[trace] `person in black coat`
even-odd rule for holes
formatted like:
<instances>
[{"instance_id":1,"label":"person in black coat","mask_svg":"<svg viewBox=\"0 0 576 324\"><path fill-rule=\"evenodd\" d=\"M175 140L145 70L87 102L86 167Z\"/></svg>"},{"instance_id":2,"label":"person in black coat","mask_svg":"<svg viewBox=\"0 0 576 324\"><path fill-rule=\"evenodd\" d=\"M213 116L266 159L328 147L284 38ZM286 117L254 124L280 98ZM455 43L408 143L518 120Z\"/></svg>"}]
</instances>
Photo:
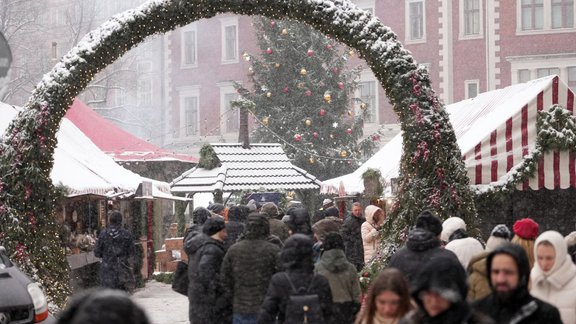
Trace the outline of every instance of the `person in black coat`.
<instances>
[{"instance_id":1,"label":"person in black coat","mask_svg":"<svg viewBox=\"0 0 576 324\"><path fill-rule=\"evenodd\" d=\"M103 259L100 265L99 274L100 286L102 287L115 289L128 290L128 286L132 283L133 274L131 272L130 259L135 253L135 249L132 234L122 227L122 214L118 211L113 211L110 215L110 225L99 234L94 253L95 256Z\"/></svg>"},{"instance_id":2,"label":"person in black coat","mask_svg":"<svg viewBox=\"0 0 576 324\"><path fill-rule=\"evenodd\" d=\"M271 277L277 271L280 248L276 245L267 241L270 231L269 223L267 217L258 213L253 213L248 216L245 231L237 243L233 244L228 250L224 258L221 270L221 280L227 295L232 298L233 310L233 319L242 322L256 322L259 310L267 290Z\"/></svg>"},{"instance_id":3,"label":"person in black coat","mask_svg":"<svg viewBox=\"0 0 576 324\"><path fill-rule=\"evenodd\" d=\"M307 209L303 207L295 207L287 210L287 214L288 218L285 222L289 229L289 235L297 234L297 233L306 235L312 238L313 234L312 228L310 220L310 216Z\"/></svg>"},{"instance_id":4,"label":"person in black coat","mask_svg":"<svg viewBox=\"0 0 576 324\"><path fill-rule=\"evenodd\" d=\"M209 210L203 207L197 207L193 212L191 221L189 226L184 233L184 237L183 241L185 247L187 242L189 242L192 238L198 234L202 233L202 226L206 221L206 220L212 216Z\"/></svg>"},{"instance_id":5,"label":"person in black coat","mask_svg":"<svg viewBox=\"0 0 576 324\"><path fill-rule=\"evenodd\" d=\"M418 273L424 264L431 259L440 256L445 256L453 259L458 262L456 255L452 252L441 247L441 242L439 237L442 231L442 224L439 218L433 215L428 211L424 211L417 216L416 224L416 228L410 231L405 246L392 255L391 259L388 266L396 268L401 271L412 286L416 279Z\"/></svg>"},{"instance_id":6,"label":"person in black coat","mask_svg":"<svg viewBox=\"0 0 576 324\"><path fill-rule=\"evenodd\" d=\"M364 266L364 252L361 231L361 226L365 219L362 214L362 205L358 202L354 202L352 205L351 214L345 219L341 228L341 233L344 243L346 256L349 262L353 264L356 267L357 271L361 271Z\"/></svg>"},{"instance_id":7,"label":"person in black coat","mask_svg":"<svg viewBox=\"0 0 576 324\"><path fill-rule=\"evenodd\" d=\"M557 324L562 323L560 314L557 308L545 302L530 295L528 288L530 270L528 257L525 251L521 246L511 243L502 243L493 250L487 257L486 265L489 282L492 292L487 296L474 302L471 307L488 315L498 323L539 324Z\"/></svg>"},{"instance_id":8,"label":"person in black coat","mask_svg":"<svg viewBox=\"0 0 576 324\"><path fill-rule=\"evenodd\" d=\"M458 260L445 256L438 256L425 263L415 280L411 292L413 299L419 307L412 311L400 320L399 324L460 324L464 323L469 324L496 324L489 317L471 309L466 300L468 287L467 286L467 276L464 269Z\"/></svg>"},{"instance_id":9,"label":"person in black coat","mask_svg":"<svg viewBox=\"0 0 576 324\"><path fill-rule=\"evenodd\" d=\"M249 209L245 206L239 205L230 207L228 214L228 221L226 225L227 237L224 243L224 247L226 251L227 249L235 243L236 243L237 239L241 236L245 229L245 222L249 213Z\"/></svg>"},{"instance_id":10,"label":"person in black coat","mask_svg":"<svg viewBox=\"0 0 576 324\"><path fill-rule=\"evenodd\" d=\"M285 272L280 272L273 275L268 288L266 296L259 312L258 323L265 324L274 323L285 324L287 302L292 292L292 287L291 282L296 288L303 287L309 287L308 293L318 295L321 308L325 323L332 323L332 296L328 280L323 276L318 274L314 274L313 251L312 250L313 242L310 237L302 234L294 234L286 241L280 257Z\"/></svg>"},{"instance_id":11,"label":"person in black coat","mask_svg":"<svg viewBox=\"0 0 576 324\"><path fill-rule=\"evenodd\" d=\"M223 242L226 237L226 229L224 219L219 216L213 216L206 221L202 227L203 233L195 236L185 247L185 251L189 256L188 271L189 283L188 287L189 309L189 318L191 323L227 323L231 322L231 306L228 298L225 294L220 279L220 271L225 252Z\"/></svg>"}]
</instances>

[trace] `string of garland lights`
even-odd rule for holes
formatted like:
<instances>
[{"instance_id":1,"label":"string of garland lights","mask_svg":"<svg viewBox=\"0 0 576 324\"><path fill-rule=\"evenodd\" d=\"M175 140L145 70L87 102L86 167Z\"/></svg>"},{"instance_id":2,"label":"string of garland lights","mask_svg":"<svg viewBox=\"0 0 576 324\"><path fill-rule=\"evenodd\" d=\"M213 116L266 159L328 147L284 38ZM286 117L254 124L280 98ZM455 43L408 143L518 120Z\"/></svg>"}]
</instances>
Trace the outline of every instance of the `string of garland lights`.
<instances>
[{"instance_id":1,"label":"string of garland lights","mask_svg":"<svg viewBox=\"0 0 576 324\"><path fill-rule=\"evenodd\" d=\"M24 109L8 127L0 146L0 243L13 253L17 263L43 286L51 302L63 306L70 292L68 268L63 251L59 245L53 213L56 195L50 177L58 127L72 101L97 73L152 34L163 33L198 20L226 12L244 15L262 15L272 19L286 18L306 23L325 35L356 50L367 63L386 92L402 125L404 146L400 171L399 195L393 212L387 219L382 231L384 251L390 251L397 247L405 230L413 223L417 213L426 208L431 209L442 218L458 214L473 228L475 209L466 174L454 133L445 110L430 86L430 78L426 70L418 66L408 51L403 48L396 35L369 12L360 9L348 0L223 0L216 1L190 0L157 1L151 0L137 8L115 16L87 35L56 64L37 85ZM385 264L384 256L374 263ZM443 176L440 180L437 176L440 170Z\"/></svg>"}]
</instances>

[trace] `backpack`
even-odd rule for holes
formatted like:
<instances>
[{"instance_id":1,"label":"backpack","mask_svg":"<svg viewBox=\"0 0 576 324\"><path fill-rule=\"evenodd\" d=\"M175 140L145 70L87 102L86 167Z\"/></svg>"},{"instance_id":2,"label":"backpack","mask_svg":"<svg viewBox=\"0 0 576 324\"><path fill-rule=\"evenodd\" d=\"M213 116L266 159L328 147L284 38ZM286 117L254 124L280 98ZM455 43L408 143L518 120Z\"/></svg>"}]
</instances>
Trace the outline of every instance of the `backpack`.
<instances>
[{"instance_id":1,"label":"backpack","mask_svg":"<svg viewBox=\"0 0 576 324\"><path fill-rule=\"evenodd\" d=\"M309 291L316 276L315 273L308 287L300 287L296 289L287 273L284 273L291 287L291 291L287 303L285 313L285 319L284 323L291 324L320 324L324 323L323 314L318 294L311 294Z\"/></svg>"}]
</instances>

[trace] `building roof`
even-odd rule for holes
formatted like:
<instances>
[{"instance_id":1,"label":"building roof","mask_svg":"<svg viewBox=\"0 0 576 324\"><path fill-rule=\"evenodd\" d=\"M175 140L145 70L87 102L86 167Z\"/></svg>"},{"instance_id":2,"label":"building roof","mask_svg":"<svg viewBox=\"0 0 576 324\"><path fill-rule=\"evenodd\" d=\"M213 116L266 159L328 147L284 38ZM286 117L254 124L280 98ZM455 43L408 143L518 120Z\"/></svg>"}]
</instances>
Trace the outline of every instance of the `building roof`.
<instances>
[{"instance_id":1,"label":"building roof","mask_svg":"<svg viewBox=\"0 0 576 324\"><path fill-rule=\"evenodd\" d=\"M574 113L574 93L556 76L546 77L479 94L477 97L469 99L446 106L463 158L471 185L480 189L505 182L536 146L537 129L536 125L538 111L548 111L553 104L559 104ZM340 177L323 181L321 192L335 194L342 191L348 194L362 193L364 188L361 176L367 168L379 169L385 181L398 177L402 148L402 131L354 172ZM517 185L519 190L529 188L536 190L544 188L550 189L576 187L576 173L574 157L567 151L552 151L545 154L540 162L535 176L525 183Z\"/></svg>"},{"instance_id":2,"label":"building roof","mask_svg":"<svg viewBox=\"0 0 576 324\"><path fill-rule=\"evenodd\" d=\"M97 145L102 151L111 156L117 161L146 161L175 160L185 162L197 163L198 159L192 156L168 151L128 133L95 112L88 106L78 99L75 99L65 116L69 120L73 123Z\"/></svg>"},{"instance_id":3,"label":"building roof","mask_svg":"<svg viewBox=\"0 0 576 324\"><path fill-rule=\"evenodd\" d=\"M211 170L195 167L185 172L171 183L172 193L187 193L212 192L219 190L226 192L245 190L256 190L263 189L267 190L280 189L292 190L297 189L320 189L320 181L314 176L292 164L280 145L276 143L263 143L253 144L247 149L243 148L241 143L215 143L211 145L222 165Z\"/></svg>"}]
</instances>

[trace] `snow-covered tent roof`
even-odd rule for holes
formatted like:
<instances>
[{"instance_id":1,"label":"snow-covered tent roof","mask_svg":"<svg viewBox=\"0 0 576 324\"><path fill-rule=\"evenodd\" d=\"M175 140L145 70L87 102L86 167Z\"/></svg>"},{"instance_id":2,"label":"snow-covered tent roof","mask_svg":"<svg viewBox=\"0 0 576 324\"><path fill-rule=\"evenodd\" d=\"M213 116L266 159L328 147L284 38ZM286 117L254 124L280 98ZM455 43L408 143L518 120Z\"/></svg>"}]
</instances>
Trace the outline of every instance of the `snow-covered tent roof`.
<instances>
[{"instance_id":1,"label":"snow-covered tent roof","mask_svg":"<svg viewBox=\"0 0 576 324\"><path fill-rule=\"evenodd\" d=\"M111 122L96 113L79 99L75 99L65 117L71 121L105 153L111 156L117 161L178 161L195 163L199 162L197 158L189 155L171 152L158 147L127 132L118 127Z\"/></svg>"},{"instance_id":2,"label":"snow-covered tent roof","mask_svg":"<svg viewBox=\"0 0 576 324\"><path fill-rule=\"evenodd\" d=\"M293 165L283 150L280 144L274 143L265 143L251 144L249 149L243 148L241 143L210 143L222 165L211 170L195 167L185 172L171 183L172 192L188 193L211 192L218 190L225 192L230 192L242 190L277 189L285 189L289 190L300 189L319 189L321 183L314 176Z\"/></svg>"},{"instance_id":3,"label":"snow-covered tent roof","mask_svg":"<svg viewBox=\"0 0 576 324\"><path fill-rule=\"evenodd\" d=\"M124 168L116 163L113 159L105 154L81 131L69 120L63 119L57 135L58 143L54 153L54 165L50 175L52 180L55 185L61 184L69 188L69 197L90 194L111 197L119 195L132 195L144 180L152 183L153 192L157 193L156 197L161 198L166 195L171 196L168 183L144 178ZM16 107L0 102L0 132L4 132L18 112Z\"/></svg>"},{"instance_id":4,"label":"snow-covered tent roof","mask_svg":"<svg viewBox=\"0 0 576 324\"><path fill-rule=\"evenodd\" d=\"M549 110L551 105L558 104L573 112L574 108L574 93L556 76L550 76L480 94L476 97L446 106L465 164L471 184L480 187L495 185L505 182L527 154L535 148L537 111ZM320 192L337 194L342 186L346 194L358 194L363 192L364 188L361 174L369 168L378 169L387 181L398 176L402 147L402 134L401 132L353 173L324 181ZM576 187L575 162L568 152L556 152L548 152L538 164L537 174L526 183L519 185L519 189L546 189Z\"/></svg>"}]
</instances>

